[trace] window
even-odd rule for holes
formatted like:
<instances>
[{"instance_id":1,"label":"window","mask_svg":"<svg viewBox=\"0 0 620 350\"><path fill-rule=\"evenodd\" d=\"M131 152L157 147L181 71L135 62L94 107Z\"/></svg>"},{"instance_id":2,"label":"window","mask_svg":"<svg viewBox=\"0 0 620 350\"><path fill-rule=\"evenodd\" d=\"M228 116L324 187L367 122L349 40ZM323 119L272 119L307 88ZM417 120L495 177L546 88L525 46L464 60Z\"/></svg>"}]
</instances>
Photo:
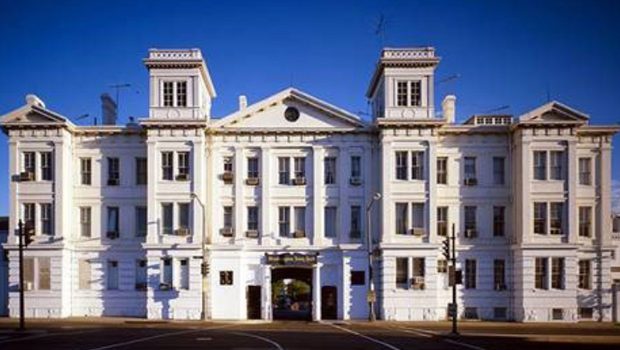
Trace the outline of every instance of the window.
<instances>
[{"instance_id":1,"label":"window","mask_svg":"<svg viewBox=\"0 0 620 350\"><path fill-rule=\"evenodd\" d=\"M190 161L189 152L179 152L177 153L178 163L178 174L185 177L189 178L190 170Z\"/></svg>"},{"instance_id":2,"label":"window","mask_svg":"<svg viewBox=\"0 0 620 350\"><path fill-rule=\"evenodd\" d=\"M464 310L464 319L472 320L476 320L479 319L478 313L476 307L465 307Z\"/></svg>"},{"instance_id":3,"label":"window","mask_svg":"<svg viewBox=\"0 0 620 350\"><path fill-rule=\"evenodd\" d=\"M445 259L441 259L437 260L437 272L440 273L447 273L448 271L448 261Z\"/></svg>"},{"instance_id":4,"label":"window","mask_svg":"<svg viewBox=\"0 0 620 350\"><path fill-rule=\"evenodd\" d=\"M40 204L41 214L41 234L50 236L54 234L53 225L53 217L52 204L48 203Z\"/></svg>"},{"instance_id":5,"label":"window","mask_svg":"<svg viewBox=\"0 0 620 350\"><path fill-rule=\"evenodd\" d=\"M474 157L465 157L464 162L464 172L465 180L472 180L476 179L476 158Z\"/></svg>"},{"instance_id":6,"label":"window","mask_svg":"<svg viewBox=\"0 0 620 350\"><path fill-rule=\"evenodd\" d=\"M361 206L355 205L350 207L351 211L351 226L350 237L353 238L360 238L361 236Z\"/></svg>"},{"instance_id":7,"label":"window","mask_svg":"<svg viewBox=\"0 0 620 350\"><path fill-rule=\"evenodd\" d=\"M226 228L232 229L233 225L233 207L231 206L224 206L223 212L224 214L223 223L223 227Z\"/></svg>"},{"instance_id":8,"label":"window","mask_svg":"<svg viewBox=\"0 0 620 350\"><path fill-rule=\"evenodd\" d=\"M35 275L34 258L25 258L23 259L24 265L24 290L30 290L34 289L34 285Z\"/></svg>"},{"instance_id":9,"label":"window","mask_svg":"<svg viewBox=\"0 0 620 350\"><path fill-rule=\"evenodd\" d=\"M412 203L412 227L414 231L414 234L424 234L424 203Z\"/></svg>"},{"instance_id":10,"label":"window","mask_svg":"<svg viewBox=\"0 0 620 350\"><path fill-rule=\"evenodd\" d=\"M50 152L42 152L40 153L41 161L41 179L45 181L50 181L52 180L53 172L53 166L52 153Z\"/></svg>"},{"instance_id":11,"label":"window","mask_svg":"<svg viewBox=\"0 0 620 350\"><path fill-rule=\"evenodd\" d=\"M360 179L361 177L361 157L359 156L351 156L351 178L356 179Z\"/></svg>"},{"instance_id":12,"label":"window","mask_svg":"<svg viewBox=\"0 0 620 350\"><path fill-rule=\"evenodd\" d=\"M448 233L448 207L443 206L445 207L437 207L437 235L441 236L446 237Z\"/></svg>"},{"instance_id":13,"label":"window","mask_svg":"<svg viewBox=\"0 0 620 350\"><path fill-rule=\"evenodd\" d=\"M163 81L163 104L166 108L167 107L173 106L174 100L174 93L173 82L169 81L165 81L164 83Z\"/></svg>"},{"instance_id":14,"label":"window","mask_svg":"<svg viewBox=\"0 0 620 350\"><path fill-rule=\"evenodd\" d=\"M562 180L563 176L563 151L550 151L550 178L554 180Z\"/></svg>"},{"instance_id":15,"label":"window","mask_svg":"<svg viewBox=\"0 0 620 350\"><path fill-rule=\"evenodd\" d=\"M466 235L468 234L472 235L472 237L476 235L475 230L476 232L476 214L477 208L474 206L465 206L464 210L465 212L465 230ZM470 233L467 232L470 231Z\"/></svg>"},{"instance_id":16,"label":"window","mask_svg":"<svg viewBox=\"0 0 620 350\"><path fill-rule=\"evenodd\" d=\"M32 179L34 180L35 171L36 167L36 156L35 152L25 152L23 153L23 157L24 165L23 163L24 172L28 173L32 175Z\"/></svg>"},{"instance_id":17,"label":"window","mask_svg":"<svg viewBox=\"0 0 620 350\"><path fill-rule=\"evenodd\" d=\"M337 234L337 207L333 206L325 206L324 209L324 215L325 223L324 227L325 231L325 237L335 238Z\"/></svg>"},{"instance_id":18,"label":"window","mask_svg":"<svg viewBox=\"0 0 620 350\"><path fill-rule=\"evenodd\" d=\"M136 207L135 208L135 216L136 220L135 224L136 230L136 237L146 237L147 233L148 218L147 217L147 207L143 206L138 206Z\"/></svg>"},{"instance_id":19,"label":"window","mask_svg":"<svg viewBox=\"0 0 620 350\"><path fill-rule=\"evenodd\" d=\"M425 258L413 258L413 275L412 273L413 278L412 285L414 290L421 290L425 289L425 284L424 280L425 274Z\"/></svg>"},{"instance_id":20,"label":"window","mask_svg":"<svg viewBox=\"0 0 620 350\"><path fill-rule=\"evenodd\" d=\"M110 290L115 290L119 289L118 261L108 261L106 274L107 276L107 289Z\"/></svg>"},{"instance_id":21,"label":"window","mask_svg":"<svg viewBox=\"0 0 620 350\"><path fill-rule=\"evenodd\" d=\"M397 106L407 106L408 95L408 91L407 82L405 81L401 81L397 82Z\"/></svg>"},{"instance_id":22,"label":"window","mask_svg":"<svg viewBox=\"0 0 620 350\"><path fill-rule=\"evenodd\" d=\"M561 235L563 226L563 203L559 202L550 203L550 233L552 234Z\"/></svg>"},{"instance_id":23,"label":"window","mask_svg":"<svg viewBox=\"0 0 620 350\"><path fill-rule=\"evenodd\" d=\"M498 291L506 290L505 266L505 260L501 259L495 259L494 262L494 289Z\"/></svg>"},{"instance_id":24,"label":"window","mask_svg":"<svg viewBox=\"0 0 620 350\"><path fill-rule=\"evenodd\" d=\"M591 261L589 260L579 260L579 278L578 287L581 289L591 289Z\"/></svg>"},{"instance_id":25,"label":"window","mask_svg":"<svg viewBox=\"0 0 620 350\"><path fill-rule=\"evenodd\" d=\"M162 259L162 273L160 277L160 290L168 290L172 289L173 285L173 269L172 258L167 257Z\"/></svg>"},{"instance_id":26,"label":"window","mask_svg":"<svg viewBox=\"0 0 620 350\"><path fill-rule=\"evenodd\" d=\"M89 261L85 259L81 259L83 260L79 260L78 269L79 276L78 287L81 290L87 290L91 289L91 265Z\"/></svg>"},{"instance_id":27,"label":"window","mask_svg":"<svg viewBox=\"0 0 620 350\"><path fill-rule=\"evenodd\" d=\"M225 173L233 173L233 157L224 157L223 164L223 169Z\"/></svg>"},{"instance_id":28,"label":"window","mask_svg":"<svg viewBox=\"0 0 620 350\"><path fill-rule=\"evenodd\" d=\"M352 286L361 285L365 285L365 271L351 271L351 284Z\"/></svg>"},{"instance_id":29,"label":"window","mask_svg":"<svg viewBox=\"0 0 620 350\"><path fill-rule=\"evenodd\" d=\"M92 183L92 162L91 158L80 158L80 170L81 184L84 185L91 185Z\"/></svg>"},{"instance_id":30,"label":"window","mask_svg":"<svg viewBox=\"0 0 620 350\"><path fill-rule=\"evenodd\" d=\"M547 163L546 159L547 153L544 151L534 151L534 164L533 162L534 170L534 179L537 180L545 180L547 179L546 172L546 163Z\"/></svg>"},{"instance_id":31,"label":"window","mask_svg":"<svg viewBox=\"0 0 620 350\"><path fill-rule=\"evenodd\" d=\"M183 81L176 82L177 86L177 106L180 107L186 107L187 105L187 82Z\"/></svg>"},{"instance_id":32,"label":"window","mask_svg":"<svg viewBox=\"0 0 620 350\"><path fill-rule=\"evenodd\" d=\"M579 308L579 318L582 319L592 319L593 317L593 308L589 307L591 308Z\"/></svg>"},{"instance_id":33,"label":"window","mask_svg":"<svg viewBox=\"0 0 620 350\"><path fill-rule=\"evenodd\" d=\"M406 235L408 228L408 219L407 221L408 213L408 203L396 203L396 234L401 235Z\"/></svg>"},{"instance_id":34,"label":"window","mask_svg":"<svg viewBox=\"0 0 620 350\"><path fill-rule=\"evenodd\" d=\"M143 259L141 259L136 261L135 272L135 277L136 289L139 290L144 290L146 289L147 281L147 261Z\"/></svg>"},{"instance_id":35,"label":"window","mask_svg":"<svg viewBox=\"0 0 620 350\"><path fill-rule=\"evenodd\" d=\"M437 160L437 183L440 184L447 184L447 177L448 173L447 162L447 157L438 157Z\"/></svg>"},{"instance_id":36,"label":"window","mask_svg":"<svg viewBox=\"0 0 620 350\"><path fill-rule=\"evenodd\" d=\"M108 185L111 186L118 186L120 183L120 177L119 158L107 158L108 162Z\"/></svg>"},{"instance_id":37,"label":"window","mask_svg":"<svg viewBox=\"0 0 620 350\"><path fill-rule=\"evenodd\" d=\"M278 158L278 170L279 178L278 183L282 185L288 185L290 181L290 159L287 157L282 157Z\"/></svg>"},{"instance_id":38,"label":"window","mask_svg":"<svg viewBox=\"0 0 620 350\"><path fill-rule=\"evenodd\" d=\"M564 289L564 258L552 258L551 284L552 289Z\"/></svg>"},{"instance_id":39,"label":"window","mask_svg":"<svg viewBox=\"0 0 620 350\"><path fill-rule=\"evenodd\" d=\"M178 204L179 214L179 228L186 229L190 230L189 229L190 225L190 214L189 203L180 203Z\"/></svg>"},{"instance_id":40,"label":"window","mask_svg":"<svg viewBox=\"0 0 620 350\"><path fill-rule=\"evenodd\" d=\"M547 282L548 276L547 278L548 273L547 258L535 258L535 289L548 289Z\"/></svg>"},{"instance_id":41,"label":"window","mask_svg":"<svg viewBox=\"0 0 620 350\"><path fill-rule=\"evenodd\" d=\"M564 318L564 314L563 309L557 308L553 308L552 311L552 320L563 320Z\"/></svg>"},{"instance_id":42,"label":"window","mask_svg":"<svg viewBox=\"0 0 620 350\"><path fill-rule=\"evenodd\" d=\"M505 320L507 317L507 308L505 307L495 307L494 310L494 319L499 320Z\"/></svg>"},{"instance_id":43,"label":"window","mask_svg":"<svg viewBox=\"0 0 620 350\"><path fill-rule=\"evenodd\" d=\"M282 237L288 237L291 231L290 226L290 208L288 207L279 207L278 209L279 235Z\"/></svg>"},{"instance_id":44,"label":"window","mask_svg":"<svg viewBox=\"0 0 620 350\"><path fill-rule=\"evenodd\" d=\"M408 284L408 258L396 258L396 284L397 288L401 288L406 289Z\"/></svg>"},{"instance_id":45,"label":"window","mask_svg":"<svg viewBox=\"0 0 620 350\"><path fill-rule=\"evenodd\" d=\"M119 234L119 208L117 207L107 207L107 232L109 233L113 233L117 235Z\"/></svg>"},{"instance_id":46,"label":"window","mask_svg":"<svg viewBox=\"0 0 620 350\"><path fill-rule=\"evenodd\" d=\"M189 288L189 259L185 258L179 260L180 268L180 289L188 290Z\"/></svg>"},{"instance_id":47,"label":"window","mask_svg":"<svg viewBox=\"0 0 620 350\"><path fill-rule=\"evenodd\" d=\"M140 157L135 159L136 163L136 185L147 185L148 177L148 175L147 158Z\"/></svg>"},{"instance_id":48,"label":"window","mask_svg":"<svg viewBox=\"0 0 620 350\"><path fill-rule=\"evenodd\" d=\"M493 171L494 185L504 185L505 183L505 158L503 157L493 157Z\"/></svg>"},{"instance_id":49,"label":"window","mask_svg":"<svg viewBox=\"0 0 620 350\"><path fill-rule=\"evenodd\" d=\"M46 257L40 257L36 259L38 266L38 290L50 290L51 288L50 260L50 258Z\"/></svg>"},{"instance_id":50,"label":"window","mask_svg":"<svg viewBox=\"0 0 620 350\"><path fill-rule=\"evenodd\" d=\"M295 207L294 210L295 225L295 229L296 231L305 232L305 225L306 207Z\"/></svg>"},{"instance_id":51,"label":"window","mask_svg":"<svg viewBox=\"0 0 620 350\"><path fill-rule=\"evenodd\" d=\"M477 268L477 264L476 260L472 259L469 259L465 260L465 288L468 289L476 289L476 285L477 279L476 280Z\"/></svg>"},{"instance_id":52,"label":"window","mask_svg":"<svg viewBox=\"0 0 620 350\"><path fill-rule=\"evenodd\" d=\"M294 159L294 175L296 179L300 179L305 178L305 157L297 157L295 158Z\"/></svg>"},{"instance_id":53,"label":"window","mask_svg":"<svg viewBox=\"0 0 620 350\"><path fill-rule=\"evenodd\" d=\"M536 202L538 203L534 203L534 233L543 235L547 233L547 203L542 203Z\"/></svg>"},{"instance_id":54,"label":"window","mask_svg":"<svg viewBox=\"0 0 620 350\"><path fill-rule=\"evenodd\" d=\"M92 221L91 214L92 214L91 207L80 207L80 233L81 237L90 238L91 236L91 225Z\"/></svg>"},{"instance_id":55,"label":"window","mask_svg":"<svg viewBox=\"0 0 620 350\"><path fill-rule=\"evenodd\" d=\"M591 177L591 158L579 158L578 164L579 170L579 184L582 185L590 185L592 184Z\"/></svg>"},{"instance_id":56,"label":"window","mask_svg":"<svg viewBox=\"0 0 620 350\"><path fill-rule=\"evenodd\" d=\"M30 229L35 230L35 204L33 203L24 203L23 206L23 211L24 209L23 215L24 223L26 227L26 230Z\"/></svg>"},{"instance_id":57,"label":"window","mask_svg":"<svg viewBox=\"0 0 620 350\"><path fill-rule=\"evenodd\" d=\"M162 179L165 180L173 180L173 152L162 152Z\"/></svg>"},{"instance_id":58,"label":"window","mask_svg":"<svg viewBox=\"0 0 620 350\"><path fill-rule=\"evenodd\" d=\"M220 271L220 285L233 285L233 271Z\"/></svg>"},{"instance_id":59,"label":"window","mask_svg":"<svg viewBox=\"0 0 620 350\"><path fill-rule=\"evenodd\" d=\"M591 237L592 210L592 207L579 207L579 236L584 237Z\"/></svg>"},{"instance_id":60,"label":"window","mask_svg":"<svg viewBox=\"0 0 620 350\"><path fill-rule=\"evenodd\" d=\"M403 151L399 151L397 152L396 153L396 179L401 180L407 180L407 175L408 157L407 152Z\"/></svg>"},{"instance_id":61,"label":"window","mask_svg":"<svg viewBox=\"0 0 620 350\"><path fill-rule=\"evenodd\" d=\"M248 231L258 231L259 220L258 207L256 206L248 206L247 209L248 218L247 227Z\"/></svg>"},{"instance_id":62,"label":"window","mask_svg":"<svg viewBox=\"0 0 620 350\"><path fill-rule=\"evenodd\" d=\"M259 159L256 157L251 157L247 159L248 168L247 173L247 177L250 179L255 179L259 178Z\"/></svg>"},{"instance_id":63,"label":"window","mask_svg":"<svg viewBox=\"0 0 620 350\"><path fill-rule=\"evenodd\" d=\"M419 107L421 104L421 81L398 81L396 87L396 105L400 107L408 107L406 106Z\"/></svg>"},{"instance_id":64,"label":"window","mask_svg":"<svg viewBox=\"0 0 620 350\"><path fill-rule=\"evenodd\" d=\"M413 106L420 106L421 104L421 82L419 81L414 81L410 82L410 105Z\"/></svg>"},{"instance_id":65,"label":"window","mask_svg":"<svg viewBox=\"0 0 620 350\"><path fill-rule=\"evenodd\" d=\"M505 207L503 206L494 206L493 209L493 233L494 237L503 237L505 233Z\"/></svg>"},{"instance_id":66,"label":"window","mask_svg":"<svg viewBox=\"0 0 620 350\"><path fill-rule=\"evenodd\" d=\"M171 203L162 203L162 232L164 235L173 233L173 204Z\"/></svg>"},{"instance_id":67,"label":"window","mask_svg":"<svg viewBox=\"0 0 620 350\"><path fill-rule=\"evenodd\" d=\"M413 180L423 180L424 176L423 169L424 156L424 152L418 151L416 151L411 153L412 164L411 175Z\"/></svg>"},{"instance_id":68,"label":"window","mask_svg":"<svg viewBox=\"0 0 620 350\"><path fill-rule=\"evenodd\" d=\"M325 175L324 173L325 179L325 184L329 185L330 184L335 184L336 182L336 157L326 157L324 160L325 169L324 167Z\"/></svg>"}]
</instances>

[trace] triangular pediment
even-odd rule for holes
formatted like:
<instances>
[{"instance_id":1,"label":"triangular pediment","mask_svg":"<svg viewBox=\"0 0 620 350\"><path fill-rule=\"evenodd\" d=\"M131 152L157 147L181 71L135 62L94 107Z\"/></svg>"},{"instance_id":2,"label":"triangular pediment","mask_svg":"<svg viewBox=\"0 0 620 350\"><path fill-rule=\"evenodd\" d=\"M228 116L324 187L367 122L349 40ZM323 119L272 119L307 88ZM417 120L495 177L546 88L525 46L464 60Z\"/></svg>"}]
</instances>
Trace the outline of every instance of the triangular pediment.
<instances>
[{"instance_id":1,"label":"triangular pediment","mask_svg":"<svg viewBox=\"0 0 620 350\"><path fill-rule=\"evenodd\" d=\"M587 114L578 111L556 101L552 101L535 109L519 117L520 122L535 123L568 123L583 124L588 122L589 118Z\"/></svg>"},{"instance_id":2,"label":"triangular pediment","mask_svg":"<svg viewBox=\"0 0 620 350\"><path fill-rule=\"evenodd\" d=\"M27 104L0 117L0 122L3 126L16 125L27 125L36 124L43 125L72 123L68 119L57 113L45 108L45 105L37 98L29 97L27 100Z\"/></svg>"},{"instance_id":3,"label":"triangular pediment","mask_svg":"<svg viewBox=\"0 0 620 350\"><path fill-rule=\"evenodd\" d=\"M215 128L230 129L244 129L248 128L257 129L293 129L297 130L354 129L368 127L359 117L305 93L291 88L283 91L256 103L217 121L214 125ZM296 109L298 118L286 118L287 109Z\"/></svg>"}]
</instances>

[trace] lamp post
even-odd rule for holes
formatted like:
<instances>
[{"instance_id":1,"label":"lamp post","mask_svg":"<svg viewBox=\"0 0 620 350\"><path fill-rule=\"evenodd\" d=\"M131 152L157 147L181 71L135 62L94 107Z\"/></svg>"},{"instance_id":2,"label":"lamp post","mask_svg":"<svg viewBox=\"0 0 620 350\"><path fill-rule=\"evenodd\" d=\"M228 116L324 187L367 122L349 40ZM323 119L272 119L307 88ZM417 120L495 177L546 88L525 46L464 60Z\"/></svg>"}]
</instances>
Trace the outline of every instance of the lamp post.
<instances>
[{"instance_id":1,"label":"lamp post","mask_svg":"<svg viewBox=\"0 0 620 350\"><path fill-rule=\"evenodd\" d=\"M369 316L368 318L370 322L374 322L376 320L375 307L376 296L374 287L373 278L373 249L372 245L371 222L371 210L374 203L382 198L381 193L375 193L370 202L367 206L366 211L366 219L367 223L366 228L366 243L368 255L368 289L367 298L369 306Z\"/></svg>"},{"instance_id":2,"label":"lamp post","mask_svg":"<svg viewBox=\"0 0 620 350\"><path fill-rule=\"evenodd\" d=\"M197 202L201 206L202 212L202 262L201 266L202 282L202 310L201 317L203 321L207 321L207 311L208 307L207 302L208 280L209 264L209 258L207 248L208 241L208 237L206 231L206 208L205 206L196 193L191 193L191 198Z\"/></svg>"}]
</instances>

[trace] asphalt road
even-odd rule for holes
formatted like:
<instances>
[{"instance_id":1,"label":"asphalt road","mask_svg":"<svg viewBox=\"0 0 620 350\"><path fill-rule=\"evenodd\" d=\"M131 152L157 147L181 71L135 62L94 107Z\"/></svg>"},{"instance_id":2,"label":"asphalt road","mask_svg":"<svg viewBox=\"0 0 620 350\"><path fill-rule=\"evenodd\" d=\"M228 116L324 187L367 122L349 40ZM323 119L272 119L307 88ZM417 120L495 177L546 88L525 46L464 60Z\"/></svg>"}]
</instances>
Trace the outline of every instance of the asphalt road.
<instances>
[{"instance_id":1,"label":"asphalt road","mask_svg":"<svg viewBox=\"0 0 620 350\"><path fill-rule=\"evenodd\" d=\"M90 350L123 349L266 349L287 350L302 349L338 350L379 349L383 350L428 349L496 350L549 349L620 349L620 327L607 324L566 324L542 325L503 323L466 323L461 326L461 336L455 337L449 335L450 325L446 323L412 323L378 322L374 324L349 322L321 323L304 322L240 323L159 322L137 321L83 322L67 320L29 323L29 330L24 333L14 332L14 321L0 322L0 349L41 350L59 349Z\"/></svg>"}]
</instances>

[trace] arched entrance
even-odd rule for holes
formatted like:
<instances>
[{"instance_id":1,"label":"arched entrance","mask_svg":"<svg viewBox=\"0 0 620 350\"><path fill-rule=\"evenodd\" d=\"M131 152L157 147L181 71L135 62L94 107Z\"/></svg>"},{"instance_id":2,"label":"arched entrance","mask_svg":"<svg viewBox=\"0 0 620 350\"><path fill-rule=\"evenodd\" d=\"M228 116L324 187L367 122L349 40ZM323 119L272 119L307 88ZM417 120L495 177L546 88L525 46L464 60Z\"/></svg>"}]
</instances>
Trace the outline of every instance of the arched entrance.
<instances>
[{"instance_id":1,"label":"arched entrance","mask_svg":"<svg viewBox=\"0 0 620 350\"><path fill-rule=\"evenodd\" d=\"M313 290L312 279L313 275L312 268L304 267L274 267L272 270L272 292L273 320L312 320L312 302Z\"/></svg>"}]
</instances>

